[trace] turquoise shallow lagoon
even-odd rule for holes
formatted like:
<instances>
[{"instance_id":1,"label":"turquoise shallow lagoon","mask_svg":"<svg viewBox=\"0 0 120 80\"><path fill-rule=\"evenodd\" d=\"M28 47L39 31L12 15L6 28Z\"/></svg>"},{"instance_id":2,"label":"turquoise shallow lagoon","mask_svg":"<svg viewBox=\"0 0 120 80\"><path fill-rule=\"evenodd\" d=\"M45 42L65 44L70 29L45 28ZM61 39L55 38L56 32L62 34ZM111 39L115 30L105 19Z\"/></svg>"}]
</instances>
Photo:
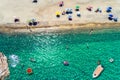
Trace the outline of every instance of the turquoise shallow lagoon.
<instances>
[{"instance_id":1,"label":"turquoise shallow lagoon","mask_svg":"<svg viewBox=\"0 0 120 80\"><path fill-rule=\"evenodd\" d=\"M92 34L90 36L89 31L90 30L73 30L57 32L47 32L32 34L0 34L0 51L4 53L7 57L12 54L18 55L20 61L18 65L14 68L10 66L10 62L9 64L10 72L10 76L5 80L120 80L120 28L108 28L110 29L106 29L94 30ZM92 79L92 74L95 69L97 66L97 61L100 60L102 65L104 66L104 70L101 75L97 78L96 79ZM33 69L33 74L29 75L26 73L26 69L29 68L29 67ZM64 66L63 63L64 60L66 60L69 62L69 66ZM37 61L36 62L32 62L28 59L33 58ZM111 59L112 57L115 61L112 63L109 62L110 57Z\"/></svg>"}]
</instances>

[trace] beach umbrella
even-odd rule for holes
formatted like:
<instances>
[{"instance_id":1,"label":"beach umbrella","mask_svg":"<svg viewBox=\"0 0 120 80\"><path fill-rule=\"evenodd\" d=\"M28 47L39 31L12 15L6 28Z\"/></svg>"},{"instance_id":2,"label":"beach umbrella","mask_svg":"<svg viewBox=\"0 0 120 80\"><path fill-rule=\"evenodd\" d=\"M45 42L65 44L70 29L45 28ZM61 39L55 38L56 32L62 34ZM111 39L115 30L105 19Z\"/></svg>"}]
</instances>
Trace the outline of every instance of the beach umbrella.
<instances>
[{"instance_id":1,"label":"beach umbrella","mask_svg":"<svg viewBox=\"0 0 120 80\"><path fill-rule=\"evenodd\" d=\"M112 7L107 7L107 9L112 9Z\"/></svg>"},{"instance_id":2,"label":"beach umbrella","mask_svg":"<svg viewBox=\"0 0 120 80\"><path fill-rule=\"evenodd\" d=\"M111 9L107 9L106 12L109 12L107 13L111 12Z\"/></svg>"},{"instance_id":3,"label":"beach umbrella","mask_svg":"<svg viewBox=\"0 0 120 80\"><path fill-rule=\"evenodd\" d=\"M113 17L113 14L109 14L109 17Z\"/></svg>"},{"instance_id":4,"label":"beach umbrella","mask_svg":"<svg viewBox=\"0 0 120 80\"><path fill-rule=\"evenodd\" d=\"M34 27L35 26L39 23L35 21L36 22L33 22Z\"/></svg>"},{"instance_id":5,"label":"beach umbrella","mask_svg":"<svg viewBox=\"0 0 120 80\"><path fill-rule=\"evenodd\" d=\"M77 5L75 11L79 11L80 6Z\"/></svg>"},{"instance_id":6,"label":"beach umbrella","mask_svg":"<svg viewBox=\"0 0 120 80\"><path fill-rule=\"evenodd\" d=\"M32 26L32 21L31 20L27 20L28 25L31 26Z\"/></svg>"},{"instance_id":7,"label":"beach umbrella","mask_svg":"<svg viewBox=\"0 0 120 80\"><path fill-rule=\"evenodd\" d=\"M30 20L33 22L35 22L37 20L34 18Z\"/></svg>"},{"instance_id":8,"label":"beach umbrella","mask_svg":"<svg viewBox=\"0 0 120 80\"><path fill-rule=\"evenodd\" d=\"M67 11L69 11L69 8L64 9Z\"/></svg>"},{"instance_id":9,"label":"beach umbrella","mask_svg":"<svg viewBox=\"0 0 120 80\"><path fill-rule=\"evenodd\" d=\"M59 3L59 7L60 7L64 6L64 2L62 1L60 2Z\"/></svg>"},{"instance_id":10,"label":"beach umbrella","mask_svg":"<svg viewBox=\"0 0 120 80\"><path fill-rule=\"evenodd\" d=\"M118 18L115 18L113 19L115 23L116 22L118 21Z\"/></svg>"},{"instance_id":11,"label":"beach umbrella","mask_svg":"<svg viewBox=\"0 0 120 80\"><path fill-rule=\"evenodd\" d=\"M107 12L111 12L112 8L113 7L107 7L106 13Z\"/></svg>"},{"instance_id":12,"label":"beach umbrella","mask_svg":"<svg viewBox=\"0 0 120 80\"><path fill-rule=\"evenodd\" d=\"M66 14L72 14L73 13L72 8L66 8Z\"/></svg>"},{"instance_id":13,"label":"beach umbrella","mask_svg":"<svg viewBox=\"0 0 120 80\"><path fill-rule=\"evenodd\" d=\"M60 12L58 11L56 11L56 15L60 15Z\"/></svg>"},{"instance_id":14,"label":"beach umbrella","mask_svg":"<svg viewBox=\"0 0 120 80\"><path fill-rule=\"evenodd\" d=\"M72 15L70 13L68 16L68 20L71 21L72 21Z\"/></svg>"},{"instance_id":15,"label":"beach umbrella","mask_svg":"<svg viewBox=\"0 0 120 80\"><path fill-rule=\"evenodd\" d=\"M31 26L34 24L32 22L28 22L28 25Z\"/></svg>"},{"instance_id":16,"label":"beach umbrella","mask_svg":"<svg viewBox=\"0 0 120 80\"><path fill-rule=\"evenodd\" d=\"M77 12L77 16L80 17L81 16L80 13L81 12Z\"/></svg>"},{"instance_id":17,"label":"beach umbrella","mask_svg":"<svg viewBox=\"0 0 120 80\"><path fill-rule=\"evenodd\" d=\"M58 10L56 13L56 17L59 18L60 16L60 12Z\"/></svg>"},{"instance_id":18,"label":"beach umbrella","mask_svg":"<svg viewBox=\"0 0 120 80\"><path fill-rule=\"evenodd\" d=\"M77 5L76 4L76 9L79 9L81 7Z\"/></svg>"},{"instance_id":19,"label":"beach umbrella","mask_svg":"<svg viewBox=\"0 0 120 80\"><path fill-rule=\"evenodd\" d=\"M62 1L60 1L59 4L64 4L64 2Z\"/></svg>"}]
</instances>

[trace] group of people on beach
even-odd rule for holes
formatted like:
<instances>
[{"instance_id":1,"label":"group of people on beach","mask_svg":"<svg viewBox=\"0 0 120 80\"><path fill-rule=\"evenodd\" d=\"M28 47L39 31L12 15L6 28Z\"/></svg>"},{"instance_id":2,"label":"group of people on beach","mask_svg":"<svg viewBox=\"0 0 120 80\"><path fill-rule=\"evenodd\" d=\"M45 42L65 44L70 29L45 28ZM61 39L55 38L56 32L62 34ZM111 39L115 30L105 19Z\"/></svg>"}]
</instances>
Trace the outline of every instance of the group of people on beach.
<instances>
[{"instance_id":1,"label":"group of people on beach","mask_svg":"<svg viewBox=\"0 0 120 80\"><path fill-rule=\"evenodd\" d=\"M72 21L73 17L72 15L73 13L73 9L71 8L66 8L66 10L62 11L62 13L59 11L56 12L56 17L59 18L60 18L61 15L65 15L65 13L68 17L68 20L71 21ZM79 9L80 7L77 5L75 9L76 13L76 14L79 18L81 15ZM59 3L59 7L63 7L64 6L64 2L62 1L60 2Z\"/></svg>"},{"instance_id":2,"label":"group of people on beach","mask_svg":"<svg viewBox=\"0 0 120 80\"><path fill-rule=\"evenodd\" d=\"M71 8L66 8L65 10L61 11L57 10L59 11L56 11L56 17L59 18L61 17L62 14L62 16L67 15L67 19L70 21L74 20L73 19L73 12L75 11L76 12L76 16L79 17L81 17L80 6L78 5L76 5L74 10ZM109 5L106 9L106 13L108 13L108 20L116 22L118 22L118 19L115 14L114 16L112 13L112 7L110 6ZM36 19L32 19L28 21L28 26L36 26L40 23L37 21L36 20ZM58 5L59 7L63 7L65 5L64 1L60 1ZM89 6L85 8L87 9L85 10L91 11L89 12L93 11L93 6ZM98 13L102 13L102 9L101 8L97 8L94 12ZM15 18L14 21L16 23L20 22L20 19L19 18ZM37 3L38 1L37 0L33 0L33 3Z\"/></svg>"},{"instance_id":3,"label":"group of people on beach","mask_svg":"<svg viewBox=\"0 0 120 80\"><path fill-rule=\"evenodd\" d=\"M72 17L73 12L72 8L65 8L67 9L61 12L59 11L56 12L56 17L59 18L60 18L61 15L66 15L64 14L68 15L68 20L71 21L72 21L73 17L73 15ZM113 17L112 11L112 7L110 6L109 5L106 9L106 13L110 13L108 14L112 16L108 16L108 20L112 21L113 20L115 22L119 21L118 20L118 18L114 16ZM78 6L77 4L75 10L76 11L76 15L79 17L81 17L80 8L79 4ZM100 8L98 8L94 11L97 13L102 13L102 9ZM93 7L92 6L88 6L86 9L91 12L92 10L93 12ZM64 5L64 1L60 1L59 3L59 7L63 7Z\"/></svg>"}]
</instances>

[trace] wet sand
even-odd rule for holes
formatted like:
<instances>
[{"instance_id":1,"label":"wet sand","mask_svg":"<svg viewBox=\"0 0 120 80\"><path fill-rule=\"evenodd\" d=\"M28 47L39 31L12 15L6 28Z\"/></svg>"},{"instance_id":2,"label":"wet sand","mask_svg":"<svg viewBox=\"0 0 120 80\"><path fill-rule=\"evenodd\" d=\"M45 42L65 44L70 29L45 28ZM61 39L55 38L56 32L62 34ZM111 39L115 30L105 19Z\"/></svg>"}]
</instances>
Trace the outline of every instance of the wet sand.
<instances>
[{"instance_id":1,"label":"wet sand","mask_svg":"<svg viewBox=\"0 0 120 80\"><path fill-rule=\"evenodd\" d=\"M92 32L91 30L95 29L99 29L112 28L117 28L118 27L119 28L120 27L120 23L96 23L92 22L94 23L82 23L78 24L80 23L72 24L74 23L62 24L57 24L59 25L56 24L52 25L54 24L50 25L46 25L42 26L44 25L33 26L29 26L25 24L10 24L9 26L9 24L5 26L6 25L0 25L0 32L5 33L29 33L44 32L48 32L59 31L63 30L61 31L65 30L78 29L83 29L83 30L87 29L88 31L88 29Z\"/></svg>"}]
</instances>

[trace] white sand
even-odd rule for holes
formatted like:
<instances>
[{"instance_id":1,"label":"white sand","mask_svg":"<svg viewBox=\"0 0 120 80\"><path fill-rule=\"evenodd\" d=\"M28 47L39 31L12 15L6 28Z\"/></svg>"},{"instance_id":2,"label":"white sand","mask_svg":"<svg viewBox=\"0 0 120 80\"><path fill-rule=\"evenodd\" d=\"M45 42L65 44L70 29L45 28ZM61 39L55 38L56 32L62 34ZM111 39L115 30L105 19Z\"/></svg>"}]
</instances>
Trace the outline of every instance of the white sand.
<instances>
[{"instance_id":1,"label":"white sand","mask_svg":"<svg viewBox=\"0 0 120 80\"><path fill-rule=\"evenodd\" d=\"M38 21L43 22L43 21L48 22L51 24L55 23L58 24L64 24L70 22L67 19L67 15L61 16L61 18L57 19L55 15L55 12L58 11L62 11L66 9L67 8L72 8L74 10L75 8L76 5L80 5L80 8L81 16L79 19L76 15L76 14L75 10L73 13L73 21L69 23L80 23L97 22L112 22L107 19L108 15L105 11L107 7L108 6L112 6L113 10L112 11L112 15L113 13L116 17L120 18L120 0L73 0L64 0L65 6L61 8L59 7L58 6L58 2L62 0L38 0L38 3L32 3L32 0L0 0L0 24L8 23L12 23L14 22L14 18L20 18L20 22L22 23L26 23L29 20L33 18L36 18ZM93 11L91 12L87 11L86 8L88 6L93 6ZM102 9L103 12L101 13L96 13L94 12L98 7ZM43 23L43 25L46 24L48 23ZM120 21L120 20L118 21L119 23Z\"/></svg>"}]
</instances>

